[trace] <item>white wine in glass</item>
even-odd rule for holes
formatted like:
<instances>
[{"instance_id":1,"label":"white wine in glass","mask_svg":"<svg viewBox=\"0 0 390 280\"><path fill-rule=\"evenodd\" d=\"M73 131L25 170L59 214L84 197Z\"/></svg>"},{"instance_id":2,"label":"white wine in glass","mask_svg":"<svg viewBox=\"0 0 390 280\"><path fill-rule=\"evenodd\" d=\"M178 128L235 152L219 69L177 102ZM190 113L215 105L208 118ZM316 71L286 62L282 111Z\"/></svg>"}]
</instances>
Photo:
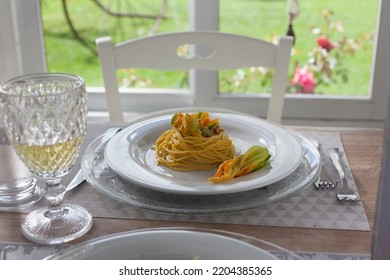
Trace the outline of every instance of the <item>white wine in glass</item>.
<instances>
[{"instance_id":1,"label":"white wine in glass","mask_svg":"<svg viewBox=\"0 0 390 280\"><path fill-rule=\"evenodd\" d=\"M25 237L32 241L45 244L57 244L67 242L84 235L92 226L92 218L89 212L84 208L76 205L63 203L65 188L61 183L61 178L71 170L78 156L86 131L87 107L87 95L83 79L74 75L63 73L43 73L18 77L5 82L0 86L1 100L4 110L5 130L17 154L24 163L34 175L45 180L46 184L43 188L44 195L49 203L48 208L37 209L29 214L22 223L22 232Z\"/></svg>"}]
</instances>

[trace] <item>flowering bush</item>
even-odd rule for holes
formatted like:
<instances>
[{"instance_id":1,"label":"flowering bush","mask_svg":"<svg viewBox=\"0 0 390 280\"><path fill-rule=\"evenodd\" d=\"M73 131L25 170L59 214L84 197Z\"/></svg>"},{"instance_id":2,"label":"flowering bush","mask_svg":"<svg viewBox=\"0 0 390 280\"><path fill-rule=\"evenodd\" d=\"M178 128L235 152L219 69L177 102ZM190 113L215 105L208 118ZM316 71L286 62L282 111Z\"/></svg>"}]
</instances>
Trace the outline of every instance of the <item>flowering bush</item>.
<instances>
[{"instance_id":1,"label":"flowering bush","mask_svg":"<svg viewBox=\"0 0 390 280\"><path fill-rule=\"evenodd\" d=\"M354 55L357 49L361 48L364 42L372 41L373 37L373 33L366 33L356 38L349 38L344 35L344 27L340 21L331 21L334 14L331 10L324 10L321 14L323 21L322 26L310 28L313 36L313 47L307 54L307 59L300 56L301 52L295 46L293 49L291 59L292 70L290 74L287 88L287 92L294 93L319 93L317 89L320 85L328 86L332 83L344 83L348 82L348 68L343 64L346 57ZM240 91L247 92L246 90L252 86L249 84L261 80L262 88L270 88L272 80L272 72L270 69L258 68L252 68L245 72L241 70L239 74L227 76L222 82L225 91L235 92ZM276 36L272 36L269 40L276 43L278 39ZM299 42L299 33L296 40Z\"/></svg>"},{"instance_id":2,"label":"flowering bush","mask_svg":"<svg viewBox=\"0 0 390 280\"><path fill-rule=\"evenodd\" d=\"M316 82L314 76L311 72L309 72L307 68L302 68L296 67L295 70L294 75L291 81L291 83L297 87L298 89L299 87L298 92L305 93L312 93L314 90Z\"/></svg>"},{"instance_id":3,"label":"flowering bush","mask_svg":"<svg viewBox=\"0 0 390 280\"><path fill-rule=\"evenodd\" d=\"M323 49L324 49L329 52L330 51L334 48L334 46L325 36L321 36L317 38L317 42L318 46L322 48Z\"/></svg>"},{"instance_id":4,"label":"flowering bush","mask_svg":"<svg viewBox=\"0 0 390 280\"><path fill-rule=\"evenodd\" d=\"M149 79L144 77L138 73L136 69L132 68L128 69L122 69L118 71L118 86L126 88L131 87L147 88L152 86L152 81Z\"/></svg>"},{"instance_id":5,"label":"flowering bush","mask_svg":"<svg viewBox=\"0 0 390 280\"><path fill-rule=\"evenodd\" d=\"M334 14L331 10L324 10L321 14L324 24L320 27L315 27L311 29L311 33L316 37L316 45L309 51L307 60L301 66L297 61L295 64L295 71L294 75L289 81L288 91L295 93L314 93L316 88L320 85L328 85L331 83L346 83L348 80L348 69L343 65L344 59L348 56L353 56L357 49L361 48L361 38L352 39L345 36L341 36L337 39L332 39L343 33L344 29L341 22L331 20ZM310 80L310 86L307 85Z\"/></svg>"}]
</instances>

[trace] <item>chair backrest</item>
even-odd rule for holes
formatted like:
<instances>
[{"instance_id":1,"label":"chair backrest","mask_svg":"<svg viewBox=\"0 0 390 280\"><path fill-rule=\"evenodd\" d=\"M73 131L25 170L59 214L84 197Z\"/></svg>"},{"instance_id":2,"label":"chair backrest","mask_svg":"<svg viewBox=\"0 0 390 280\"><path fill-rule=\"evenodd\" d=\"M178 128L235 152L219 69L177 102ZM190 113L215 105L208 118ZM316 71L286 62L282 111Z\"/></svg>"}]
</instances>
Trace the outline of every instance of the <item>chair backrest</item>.
<instances>
[{"instance_id":1,"label":"chair backrest","mask_svg":"<svg viewBox=\"0 0 390 280\"><path fill-rule=\"evenodd\" d=\"M109 114L112 121L123 121L123 115L117 79L116 70L131 68L144 68L160 70L188 70L192 69L211 70L222 70L256 66L274 69L274 75L272 83L272 90L268 107L267 119L274 122L281 122L292 45L292 37L281 37L279 43L277 44L245 36L211 31L188 31L182 32L164 33L140 38L123 42L115 45L112 44L110 37L103 37L96 40L106 93ZM195 49L196 55L188 57L180 57L177 51L178 47L186 44L197 48L210 49L203 55L199 55ZM194 106L210 106L209 102L203 98L200 94L195 93Z\"/></svg>"}]
</instances>

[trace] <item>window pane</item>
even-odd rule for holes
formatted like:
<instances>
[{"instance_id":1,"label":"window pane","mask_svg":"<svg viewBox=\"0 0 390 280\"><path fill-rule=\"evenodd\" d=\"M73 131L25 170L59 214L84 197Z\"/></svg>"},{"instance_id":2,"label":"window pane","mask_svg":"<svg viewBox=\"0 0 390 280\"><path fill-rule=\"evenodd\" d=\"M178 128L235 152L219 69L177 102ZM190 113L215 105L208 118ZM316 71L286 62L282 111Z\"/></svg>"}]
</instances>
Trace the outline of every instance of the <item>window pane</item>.
<instances>
[{"instance_id":1,"label":"window pane","mask_svg":"<svg viewBox=\"0 0 390 280\"><path fill-rule=\"evenodd\" d=\"M49 0L42 0L42 18L44 29L46 53L49 71L69 72L83 76L88 86L103 86L95 42L96 37L110 36L114 43L153 33L188 30L188 2L180 0ZM121 86L158 87L177 87L181 85L187 86L187 80L183 81L183 76L186 77L186 73L163 73L159 71L151 71L130 69L119 73L120 82ZM162 14L162 19L157 15Z\"/></svg>"},{"instance_id":2,"label":"window pane","mask_svg":"<svg viewBox=\"0 0 390 280\"><path fill-rule=\"evenodd\" d=\"M119 87L126 88L164 88L187 89L189 88L188 79L188 71L163 71L147 69L124 69L117 71L118 83Z\"/></svg>"},{"instance_id":3,"label":"window pane","mask_svg":"<svg viewBox=\"0 0 390 280\"><path fill-rule=\"evenodd\" d=\"M293 23L296 40L292 56L289 77L289 92L313 92L317 94L338 95L353 95L368 96L369 86L373 47L378 1L372 0L351 1L347 0L318 0L304 1L300 0L300 15ZM286 34L288 25L287 8L287 1L269 0L254 1L220 0L220 31L247 35L271 41L276 40L278 36ZM225 72L220 74L220 92L242 92L249 87L254 92L268 92L269 72L264 69L243 69L239 71L229 74ZM292 81L296 67L301 70L296 72L295 81ZM232 84L242 86L237 88L231 88Z\"/></svg>"}]
</instances>

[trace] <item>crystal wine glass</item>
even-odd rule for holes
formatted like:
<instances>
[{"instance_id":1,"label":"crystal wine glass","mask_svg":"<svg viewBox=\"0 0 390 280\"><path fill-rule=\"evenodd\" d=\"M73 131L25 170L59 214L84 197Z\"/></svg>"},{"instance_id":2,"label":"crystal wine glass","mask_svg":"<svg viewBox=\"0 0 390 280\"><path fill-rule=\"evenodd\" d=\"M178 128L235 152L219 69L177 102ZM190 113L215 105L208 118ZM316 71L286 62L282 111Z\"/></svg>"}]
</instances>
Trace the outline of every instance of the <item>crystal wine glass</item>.
<instances>
[{"instance_id":1,"label":"crystal wine glass","mask_svg":"<svg viewBox=\"0 0 390 280\"><path fill-rule=\"evenodd\" d=\"M23 220L21 229L24 236L32 241L45 244L56 244L66 242L79 237L86 233L92 226L92 217L85 208L71 204L62 204L66 188L61 183L61 178L70 171L78 155L86 130L87 108L87 95L83 79L74 75L63 73L44 73L18 77L5 82L0 86L1 100L4 110L4 119L6 133L17 154L33 174L46 182L42 192L50 205L46 208L41 208L32 212Z\"/></svg>"}]
</instances>

